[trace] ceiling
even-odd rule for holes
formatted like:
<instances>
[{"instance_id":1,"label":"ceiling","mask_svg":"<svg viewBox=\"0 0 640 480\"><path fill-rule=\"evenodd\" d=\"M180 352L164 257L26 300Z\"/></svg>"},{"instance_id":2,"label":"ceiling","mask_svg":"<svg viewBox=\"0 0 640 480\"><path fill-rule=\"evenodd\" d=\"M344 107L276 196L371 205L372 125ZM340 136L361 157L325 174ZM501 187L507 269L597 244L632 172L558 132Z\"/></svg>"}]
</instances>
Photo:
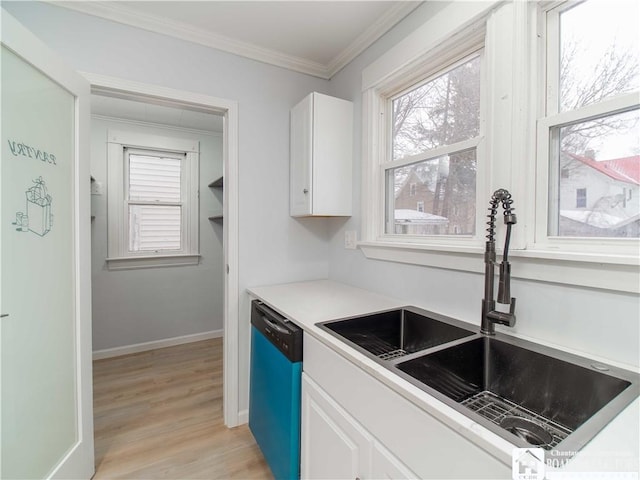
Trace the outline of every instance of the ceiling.
<instances>
[{"instance_id":1,"label":"ceiling","mask_svg":"<svg viewBox=\"0 0 640 480\"><path fill-rule=\"evenodd\" d=\"M219 115L160 105L103 95L91 94L91 115L149 123L209 132L223 132L223 116Z\"/></svg>"},{"instance_id":2,"label":"ceiling","mask_svg":"<svg viewBox=\"0 0 640 480\"><path fill-rule=\"evenodd\" d=\"M420 4L420 1L314 1L51 1L56 5L212 47L266 63L327 79L331 77Z\"/></svg>"}]
</instances>

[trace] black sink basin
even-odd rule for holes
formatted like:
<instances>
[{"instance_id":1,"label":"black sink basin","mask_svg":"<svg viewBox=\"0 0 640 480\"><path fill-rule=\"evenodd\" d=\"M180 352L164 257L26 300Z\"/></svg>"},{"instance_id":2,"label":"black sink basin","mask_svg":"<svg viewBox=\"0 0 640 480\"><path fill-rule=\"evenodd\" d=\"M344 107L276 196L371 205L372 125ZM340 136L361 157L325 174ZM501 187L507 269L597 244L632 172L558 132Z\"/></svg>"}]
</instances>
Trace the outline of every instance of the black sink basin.
<instances>
[{"instance_id":1,"label":"black sink basin","mask_svg":"<svg viewBox=\"0 0 640 480\"><path fill-rule=\"evenodd\" d=\"M435 314L420 313L418 309L411 309L403 308L353 318L321 323L320 327L368 352L381 360L388 360L423 350L476 334L475 332L463 327L460 322L450 319L443 321L437 319Z\"/></svg>"},{"instance_id":2,"label":"black sink basin","mask_svg":"<svg viewBox=\"0 0 640 480\"><path fill-rule=\"evenodd\" d=\"M499 333L494 336L483 335L465 323L411 306L368 315L318 323L319 327L446 404L519 447L538 446L550 451L551 456L561 451L566 456L571 456L581 448L640 394L640 375L632 372Z\"/></svg>"},{"instance_id":3,"label":"black sink basin","mask_svg":"<svg viewBox=\"0 0 640 480\"><path fill-rule=\"evenodd\" d=\"M640 375L632 372L499 333L494 336L483 335L465 323L411 306L358 317L322 322L318 326L416 386L519 447L537 446L550 450L551 456L562 450L564 456L572 456L639 395Z\"/></svg>"},{"instance_id":4,"label":"black sink basin","mask_svg":"<svg viewBox=\"0 0 640 480\"><path fill-rule=\"evenodd\" d=\"M588 430L594 435L637 395L637 384L632 387L633 373L591 362L586 359L514 339L509 340L483 336L425 355L395 364L397 368L417 385L431 388L464 408L463 412L470 410L481 416L483 424L488 420L492 425L500 427L498 433L502 435L506 431L528 444L551 449L588 422ZM579 439L577 434L571 440Z\"/></svg>"}]
</instances>

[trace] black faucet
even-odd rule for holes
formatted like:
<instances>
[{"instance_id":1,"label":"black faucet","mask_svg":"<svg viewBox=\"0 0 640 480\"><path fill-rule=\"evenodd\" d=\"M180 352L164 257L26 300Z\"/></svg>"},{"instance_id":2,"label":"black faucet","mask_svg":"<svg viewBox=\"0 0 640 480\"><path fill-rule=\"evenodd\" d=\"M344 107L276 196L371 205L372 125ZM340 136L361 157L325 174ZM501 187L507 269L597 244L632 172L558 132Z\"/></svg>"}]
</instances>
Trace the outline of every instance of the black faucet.
<instances>
[{"instance_id":1,"label":"black faucet","mask_svg":"<svg viewBox=\"0 0 640 480\"><path fill-rule=\"evenodd\" d=\"M516 299L510 296L510 265L508 261L508 253L512 226L517 222L516 216L513 212L511 195L506 189L498 189L491 196L487 226L487 238L484 258L485 266L484 289L484 297L482 302L481 334L495 335L495 322L504 325L511 327L516 323L515 310ZM495 311L496 302L493 298L494 286L494 270L496 258L495 243L495 225L497 210L501 202L504 213L504 222L507 227L502 261L499 270L499 280L497 302L502 304L509 305L509 312Z\"/></svg>"}]
</instances>

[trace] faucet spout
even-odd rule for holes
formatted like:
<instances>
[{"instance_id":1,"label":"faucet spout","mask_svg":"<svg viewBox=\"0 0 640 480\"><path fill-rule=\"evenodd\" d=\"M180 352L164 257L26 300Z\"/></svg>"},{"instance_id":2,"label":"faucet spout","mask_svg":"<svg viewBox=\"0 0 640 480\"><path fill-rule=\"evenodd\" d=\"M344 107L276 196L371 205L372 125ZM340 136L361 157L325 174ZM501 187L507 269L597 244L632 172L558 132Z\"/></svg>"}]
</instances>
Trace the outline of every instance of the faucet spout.
<instances>
[{"instance_id":1,"label":"faucet spout","mask_svg":"<svg viewBox=\"0 0 640 480\"><path fill-rule=\"evenodd\" d=\"M510 290L511 268L508 258L511 228L517 221L516 216L513 212L511 195L506 189L500 189L495 191L490 201L490 205L487 226L487 239L485 251L485 273L484 298L482 302L482 312L481 333L489 335L495 335L495 323L506 325L511 327L516 323L515 308L516 299L511 297ZM502 312L495 309L496 302L493 298L494 284L494 274L496 257L495 248L495 218L500 203L504 211L504 222L507 226L503 255L499 270L499 278L497 302L502 304L509 305L509 312Z\"/></svg>"}]
</instances>

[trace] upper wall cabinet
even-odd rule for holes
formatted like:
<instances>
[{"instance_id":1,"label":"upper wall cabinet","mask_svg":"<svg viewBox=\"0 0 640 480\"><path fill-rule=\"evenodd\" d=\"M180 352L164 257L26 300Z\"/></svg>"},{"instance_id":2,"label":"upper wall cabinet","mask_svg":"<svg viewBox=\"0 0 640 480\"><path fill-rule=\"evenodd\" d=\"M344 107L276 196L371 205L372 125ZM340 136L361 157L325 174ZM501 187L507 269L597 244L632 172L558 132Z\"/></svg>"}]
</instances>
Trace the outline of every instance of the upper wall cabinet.
<instances>
[{"instance_id":1,"label":"upper wall cabinet","mask_svg":"<svg viewBox=\"0 0 640 480\"><path fill-rule=\"evenodd\" d=\"M352 212L352 178L353 106L352 102L313 92L306 97L291 110L290 169L290 216L350 216Z\"/></svg>"}]
</instances>

